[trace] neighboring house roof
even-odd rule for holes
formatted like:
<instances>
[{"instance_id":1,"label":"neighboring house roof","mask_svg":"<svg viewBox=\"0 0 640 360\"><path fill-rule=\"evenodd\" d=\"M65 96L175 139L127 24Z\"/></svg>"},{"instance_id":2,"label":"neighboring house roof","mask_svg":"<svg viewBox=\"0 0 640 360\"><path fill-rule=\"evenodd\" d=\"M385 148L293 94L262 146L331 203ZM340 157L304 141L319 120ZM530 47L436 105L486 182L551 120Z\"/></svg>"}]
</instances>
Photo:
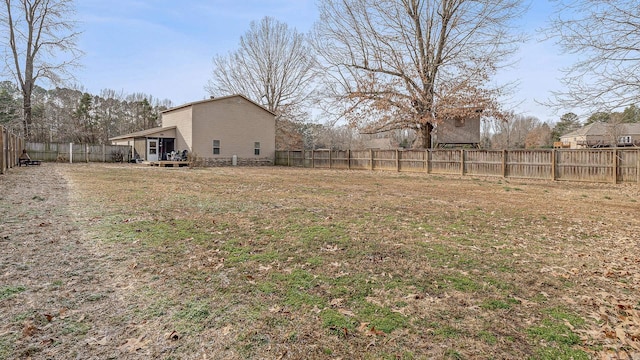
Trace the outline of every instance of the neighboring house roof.
<instances>
[{"instance_id":1,"label":"neighboring house roof","mask_svg":"<svg viewBox=\"0 0 640 360\"><path fill-rule=\"evenodd\" d=\"M211 102L215 102L220 100L227 99L235 97L240 97L253 104L276 117L276 114L271 111L267 109L243 95L239 94L232 95L221 97L212 98L204 100L188 103L166 110L161 113L166 113L200 104Z\"/></svg>"},{"instance_id":2,"label":"neighboring house roof","mask_svg":"<svg viewBox=\"0 0 640 360\"><path fill-rule=\"evenodd\" d=\"M115 137L109 138L110 141L117 140L119 140L127 138L134 138L145 137L159 132L166 131L174 129L176 129L176 126L171 126L167 127L159 127L145 130L128 134L123 135Z\"/></svg>"},{"instance_id":3,"label":"neighboring house roof","mask_svg":"<svg viewBox=\"0 0 640 360\"><path fill-rule=\"evenodd\" d=\"M574 131L561 136L561 138L568 138L585 136L602 136L607 135L610 133L608 128L612 125L611 124L600 122L595 122ZM620 126L616 132L626 135L640 135L640 123L622 123L615 126Z\"/></svg>"},{"instance_id":4,"label":"neighboring house roof","mask_svg":"<svg viewBox=\"0 0 640 360\"><path fill-rule=\"evenodd\" d=\"M392 145L392 140L389 138L379 138L375 139L371 139L366 141L364 146L368 149L380 149L384 150L393 149L397 148Z\"/></svg>"}]
</instances>

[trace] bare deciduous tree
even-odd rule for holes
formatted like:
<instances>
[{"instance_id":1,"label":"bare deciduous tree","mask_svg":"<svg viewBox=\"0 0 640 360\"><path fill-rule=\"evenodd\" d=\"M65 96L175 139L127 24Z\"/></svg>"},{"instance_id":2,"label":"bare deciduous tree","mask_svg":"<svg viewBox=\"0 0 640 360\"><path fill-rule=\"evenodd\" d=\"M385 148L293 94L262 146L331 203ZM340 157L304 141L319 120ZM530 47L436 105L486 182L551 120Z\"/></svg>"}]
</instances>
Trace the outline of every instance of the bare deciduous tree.
<instances>
[{"instance_id":1,"label":"bare deciduous tree","mask_svg":"<svg viewBox=\"0 0 640 360\"><path fill-rule=\"evenodd\" d=\"M32 93L36 82L40 79L47 79L54 83L64 80L70 75L69 70L76 65L81 53L76 47L76 43L79 33L75 31L75 23L72 19L74 13L73 0L5 0L0 15L0 22L5 39L5 63L8 70L15 78L22 92L23 98L23 110L24 114L23 129L25 137L29 138L32 118ZM66 54L66 59L61 55Z\"/></svg>"},{"instance_id":2,"label":"bare deciduous tree","mask_svg":"<svg viewBox=\"0 0 640 360\"><path fill-rule=\"evenodd\" d=\"M548 126L540 121L537 117L531 116L527 116L510 113L506 114L505 121L501 120L497 120L493 121L494 130L491 142L493 148L498 149L521 148L530 147L534 147L532 138L527 145L527 138L531 136L531 132L534 131L544 125L548 128ZM540 139L541 142L548 139Z\"/></svg>"},{"instance_id":3,"label":"bare deciduous tree","mask_svg":"<svg viewBox=\"0 0 640 360\"><path fill-rule=\"evenodd\" d=\"M637 0L620 0L612 1L590 0L573 0L569 1L557 1L557 15L546 32L548 37L556 40L565 53L579 55L579 60L565 71L563 82L565 89L554 93L554 98L550 102L558 108L582 108L589 107L591 111L609 111L613 109L638 103L640 99L640 7Z\"/></svg>"},{"instance_id":4,"label":"bare deciduous tree","mask_svg":"<svg viewBox=\"0 0 640 360\"><path fill-rule=\"evenodd\" d=\"M316 61L311 48L307 45L304 35L271 17L265 17L259 22L252 22L249 29L240 39L239 48L225 56L217 55L213 60L214 70L206 88L211 95L217 96L235 94L243 94L273 112L288 120L294 120L299 114L304 113L302 105L312 91L311 86L316 67Z\"/></svg>"},{"instance_id":5,"label":"bare deciduous tree","mask_svg":"<svg viewBox=\"0 0 640 360\"><path fill-rule=\"evenodd\" d=\"M414 129L419 135L421 147L430 147L433 127L437 122L450 117L473 115L478 106L492 115L498 112L497 98L500 88L489 86L489 81L499 66L514 52L521 37L509 27L524 11L520 0L327 0L320 3L320 19L315 30L315 44L328 65L326 73L330 75L329 89L343 106L343 114L351 124L369 132L381 132L397 129Z\"/></svg>"}]
</instances>

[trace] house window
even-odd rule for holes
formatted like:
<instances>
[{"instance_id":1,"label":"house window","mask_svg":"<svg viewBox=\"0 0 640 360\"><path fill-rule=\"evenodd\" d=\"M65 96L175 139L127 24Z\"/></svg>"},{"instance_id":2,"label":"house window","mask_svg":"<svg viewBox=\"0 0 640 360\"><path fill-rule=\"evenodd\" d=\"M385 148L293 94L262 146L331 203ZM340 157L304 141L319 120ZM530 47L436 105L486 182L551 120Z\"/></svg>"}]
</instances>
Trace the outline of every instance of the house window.
<instances>
[{"instance_id":1,"label":"house window","mask_svg":"<svg viewBox=\"0 0 640 360\"><path fill-rule=\"evenodd\" d=\"M621 136L618 140L618 144L622 144L627 145L632 143L631 138L631 136Z\"/></svg>"},{"instance_id":2,"label":"house window","mask_svg":"<svg viewBox=\"0 0 640 360\"><path fill-rule=\"evenodd\" d=\"M254 145L254 155L258 156L259 154L260 156L260 142L255 142Z\"/></svg>"},{"instance_id":3,"label":"house window","mask_svg":"<svg viewBox=\"0 0 640 360\"><path fill-rule=\"evenodd\" d=\"M220 153L220 140L213 140L213 154L215 155L219 155Z\"/></svg>"}]
</instances>

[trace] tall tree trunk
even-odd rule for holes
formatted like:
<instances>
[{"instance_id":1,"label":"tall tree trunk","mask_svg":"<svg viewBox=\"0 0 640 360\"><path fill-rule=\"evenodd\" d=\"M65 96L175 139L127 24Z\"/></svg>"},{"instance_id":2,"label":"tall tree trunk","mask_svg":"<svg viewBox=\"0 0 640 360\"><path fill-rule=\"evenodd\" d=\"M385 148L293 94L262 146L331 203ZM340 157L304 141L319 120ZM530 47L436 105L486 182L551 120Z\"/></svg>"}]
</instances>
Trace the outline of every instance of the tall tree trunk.
<instances>
[{"instance_id":1,"label":"tall tree trunk","mask_svg":"<svg viewBox=\"0 0 640 360\"><path fill-rule=\"evenodd\" d=\"M431 123L427 123L422 127L421 127L419 131L419 135L421 140L421 148L426 149L427 149L431 148L432 140L431 135L433 130L433 126Z\"/></svg>"},{"instance_id":2,"label":"tall tree trunk","mask_svg":"<svg viewBox=\"0 0 640 360\"><path fill-rule=\"evenodd\" d=\"M23 92L23 127L24 135L25 139L29 139L31 137L32 117L31 91L30 89L24 89Z\"/></svg>"}]
</instances>

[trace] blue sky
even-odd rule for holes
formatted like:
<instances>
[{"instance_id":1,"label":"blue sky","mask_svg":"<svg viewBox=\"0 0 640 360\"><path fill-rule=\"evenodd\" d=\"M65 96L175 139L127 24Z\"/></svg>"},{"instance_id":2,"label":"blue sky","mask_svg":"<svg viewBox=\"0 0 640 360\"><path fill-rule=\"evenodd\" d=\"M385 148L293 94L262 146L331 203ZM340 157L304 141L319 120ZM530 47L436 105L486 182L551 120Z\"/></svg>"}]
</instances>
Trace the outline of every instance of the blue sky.
<instances>
[{"instance_id":1,"label":"blue sky","mask_svg":"<svg viewBox=\"0 0 640 360\"><path fill-rule=\"evenodd\" d=\"M96 95L103 89L111 89L128 94L138 92L172 100L175 105L203 99L208 96L204 88L212 70L212 58L217 54L224 54L236 48L240 36L248 30L251 21L258 21L265 16L271 16L302 32L309 31L318 15L314 0L105 0L81 0L76 2L79 27L83 32L79 45L86 54L82 60L83 67L77 71L77 82ZM559 89L559 67L571 65L569 57L558 55L558 51L550 42L540 43L536 40L535 30L543 26L552 9L547 0L533 0L530 9L520 26L532 33L532 40L523 45L516 57L519 61L511 69L502 71L498 77L499 82L519 81L519 90L507 99L507 105L519 113L536 116L543 121L555 121L561 116L534 101L548 99L551 90Z\"/></svg>"}]
</instances>

